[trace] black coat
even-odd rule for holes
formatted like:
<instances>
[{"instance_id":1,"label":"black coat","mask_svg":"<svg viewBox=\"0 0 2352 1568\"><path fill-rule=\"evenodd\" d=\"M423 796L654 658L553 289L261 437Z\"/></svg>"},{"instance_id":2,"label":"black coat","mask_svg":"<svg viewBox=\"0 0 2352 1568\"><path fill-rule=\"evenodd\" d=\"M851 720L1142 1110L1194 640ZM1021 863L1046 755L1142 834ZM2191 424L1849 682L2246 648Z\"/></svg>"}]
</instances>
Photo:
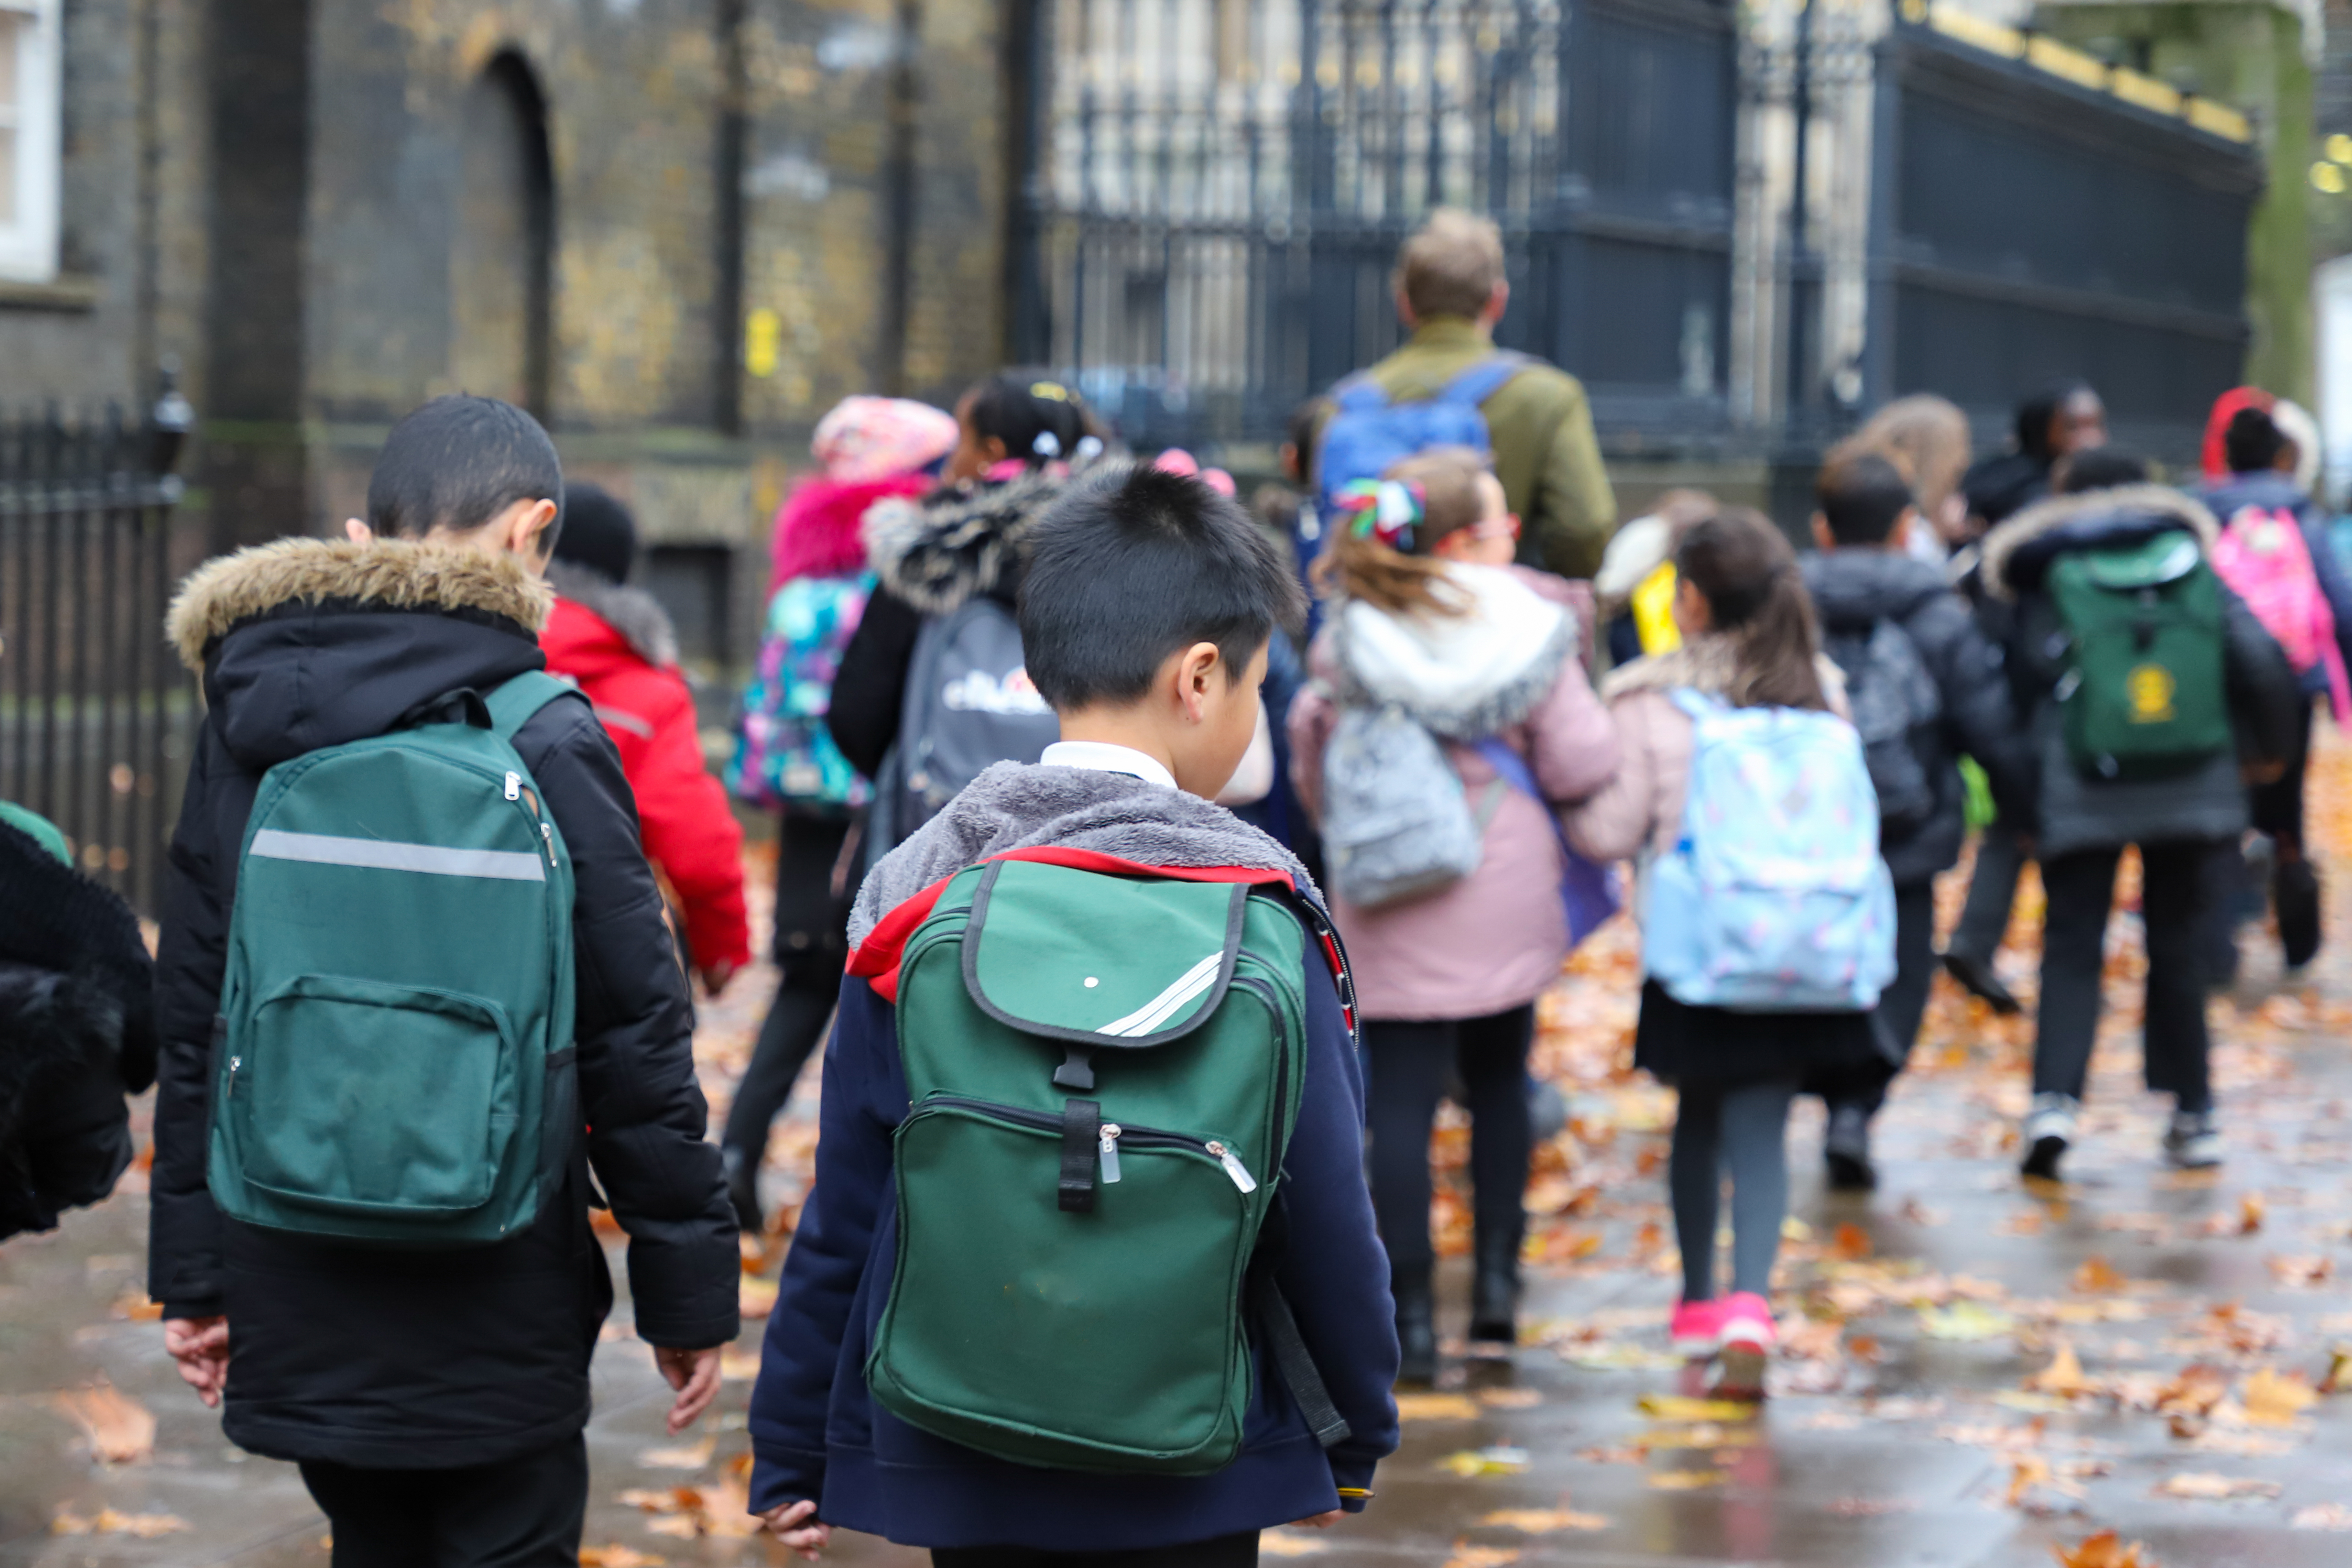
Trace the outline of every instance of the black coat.
<instances>
[{"instance_id":1,"label":"black coat","mask_svg":"<svg viewBox=\"0 0 2352 1568\"><path fill-rule=\"evenodd\" d=\"M124 1094L142 1091L154 1079L156 1054L151 988L152 968L132 912L117 895L67 866L25 832L0 823L0 1237L54 1227L61 1210L105 1198L133 1153Z\"/></svg>"},{"instance_id":2,"label":"black coat","mask_svg":"<svg viewBox=\"0 0 2352 1568\"><path fill-rule=\"evenodd\" d=\"M312 1240L225 1220L205 1186L211 1031L219 999L238 852L262 774L277 762L383 731L457 689L485 690L544 663L535 638L549 596L509 561L394 542L364 547L298 539L211 563L184 587L172 617L183 658L201 670L206 703L172 850L157 983L162 1062L152 1204L150 1289L172 1318L227 1314L231 1342L225 1430L241 1447L273 1457L383 1468L437 1468L498 1462L572 1436L588 1419L590 1359L613 1294L602 1248L589 1226L590 1165L630 1240L629 1268L638 1336L655 1345L703 1348L733 1340L740 1328L736 1232L691 1059L692 1011L616 752L583 700L551 702L515 738L573 859L578 1066L584 1152L530 1230L497 1246L444 1252L391 1250Z\"/></svg>"},{"instance_id":3,"label":"black coat","mask_svg":"<svg viewBox=\"0 0 2352 1568\"><path fill-rule=\"evenodd\" d=\"M2065 669L2063 632L2043 586L2050 565L2065 553L2138 542L2168 530L2190 534L2210 555L2220 527L2205 506L2176 490L2144 485L2054 498L2029 507L1986 536L1981 568L1988 594L2016 607L2015 629L2008 658L2032 701L2024 717L2040 761L2036 832L2038 855L2046 862L2073 853L2138 844L2234 840L2248 826L2242 763L2281 763L2294 754L2302 699L2295 676L2278 645L2239 596L2223 584L2225 680L2237 745L2191 773L2166 778L2112 782L2087 778L2067 757L2054 690Z\"/></svg>"},{"instance_id":4,"label":"black coat","mask_svg":"<svg viewBox=\"0 0 2352 1568\"><path fill-rule=\"evenodd\" d=\"M1805 580L1826 634L1867 633L1878 621L1894 621L1909 635L1938 691L1941 711L1938 723L1920 739L1921 765L1936 794L1931 815L1881 847L1895 881L1902 886L1922 882L1956 864L1966 832L1966 792L1957 762L1965 753L1982 765L2004 814L2022 821L2032 815L2032 763L2012 709L2001 649L1987 641L1968 603L1948 586L1938 569L1895 551L1844 548L1807 556L1803 563Z\"/></svg>"}]
</instances>

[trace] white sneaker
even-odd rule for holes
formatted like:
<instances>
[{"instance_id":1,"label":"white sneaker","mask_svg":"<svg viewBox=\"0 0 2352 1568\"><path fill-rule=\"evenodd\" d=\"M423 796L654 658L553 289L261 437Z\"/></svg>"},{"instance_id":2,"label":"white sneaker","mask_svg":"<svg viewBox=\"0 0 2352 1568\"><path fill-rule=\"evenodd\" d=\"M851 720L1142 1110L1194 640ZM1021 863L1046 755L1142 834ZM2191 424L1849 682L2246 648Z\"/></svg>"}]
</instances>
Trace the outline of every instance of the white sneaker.
<instances>
[{"instance_id":1,"label":"white sneaker","mask_svg":"<svg viewBox=\"0 0 2352 1568\"><path fill-rule=\"evenodd\" d=\"M2176 1112L2163 1138L2162 1150L2171 1164L2182 1170L2210 1169L2222 1163L2223 1145L2212 1110L2199 1112Z\"/></svg>"},{"instance_id":2,"label":"white sneaker","mask_svg":"<svg viewBox=\"0 0 2352 1568\"><path fill-rule=\"evenodd\" d=\"M2021 1166L2023 1175L2048 1180L2057 1180L2060 1162L2075 1136L2080 1103L2074 1097L2056 1093L2036 1093L2022 1129L2022 1140L2027 1152Z\"/></svg>"}]
</instances>

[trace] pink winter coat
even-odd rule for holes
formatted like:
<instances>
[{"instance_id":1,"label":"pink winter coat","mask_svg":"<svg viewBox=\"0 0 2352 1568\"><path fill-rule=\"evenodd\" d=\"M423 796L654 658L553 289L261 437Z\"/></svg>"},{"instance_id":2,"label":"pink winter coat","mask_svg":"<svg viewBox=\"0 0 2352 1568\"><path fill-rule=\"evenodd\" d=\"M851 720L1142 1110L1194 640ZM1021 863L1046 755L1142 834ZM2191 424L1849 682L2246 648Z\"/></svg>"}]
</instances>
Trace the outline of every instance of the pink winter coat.
<instances>
[{"instance_id":1,"label":"pink winter coat","mask_svg":"<svg viewBox=\"0 0 2352 1568\"><path fill-rule=\"evenodd\" d=\"M1391 1020L1455 1019L1496 1013L1531 1002L1556 979L1570 947L1559 895L1562 858L1544 806L1500 781L1475 742L1450 739L1444 714L1425 715L1408 700L1406 710L1438 732L1475 807L1483 806L1499 786L1479 866L1470 875L1435 893L1403 903L1364 910L1332 894L1332 913L1349 951L1361 1015ZM1467 569L1516 581L1557 611L1557 634L1503 653L1493 668L1510 689L1472 687L1439 695L1460 713L1499 700L1511 717L1492 733L1526 757L1545 795L1556 805L1582 799L1607 784L1618 766L1619 746L1608 715L1594 694L1580 657L1584 637L1573 585L1546 573L1515 567ZM1309 654L1314 681L1296 699L1288 717L1293 784L1310 814L1320 810L1324 752L1350 682L1328 628ZM1365 605L1334 612L1374 613Z\"/></svg>"},{"instance_id":2,"label":"pink winter coat","mask_svg":"<svg viewBox=\"0 0 2352 1568\"><path fill-rule=\"evenodd\" d=\"M1719 693L1732 677L1728 646L1718 638L1703 638L1675 651L1640 659L1612 671L1601 689L1622 749L1615 778L1563 814L1570 840L1580 853L1603 863L1671 851L1680 831L1695 742L1693 723L1667 695L1680 686ZM1834 665L1822 657L1816 666L1833 710L1845 713L1843 681Z\"/></svg>"}]
</instances>

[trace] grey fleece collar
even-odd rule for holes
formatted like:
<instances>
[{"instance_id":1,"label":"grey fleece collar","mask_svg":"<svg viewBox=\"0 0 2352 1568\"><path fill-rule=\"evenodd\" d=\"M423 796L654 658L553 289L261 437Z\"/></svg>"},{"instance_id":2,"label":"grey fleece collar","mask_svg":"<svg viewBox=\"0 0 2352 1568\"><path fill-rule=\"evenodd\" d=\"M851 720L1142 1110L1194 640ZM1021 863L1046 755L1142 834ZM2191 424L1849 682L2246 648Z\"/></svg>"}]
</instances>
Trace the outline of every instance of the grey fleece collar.
<instances>
[{"instance_id":1,"label":"grey fleece collar","mask_svg":"<svg viewBox=\"0 0 2352 1568\"><path fill-rule=\"evenodd\" d=\"M1282 871L1311 892L1313 885L1301 863L1277 842L1212 802L1127 775L1078 768L1003 763L987 769L926 825L886 857L866 879L854 905L847 935L855 949L884 916L914 895L971 865L1008 850L1052 846L1088 850L1147 865L1199 868L1228 866Z\"/></svg>"},{"instance_id":2,"label":"grey fleece collar","mask_svg":"<svg viewBox=\"0 0 2352 1568\"><path fill-rule=\"evenodd\" d=\"M673 624L662 606L647 592L611 583L600 574L561 560L550 561L545 576L559 595L583 605L615 629L637 653L657 667L669 668L679 664L679 648Z\"/></svg>"}]
</instances>

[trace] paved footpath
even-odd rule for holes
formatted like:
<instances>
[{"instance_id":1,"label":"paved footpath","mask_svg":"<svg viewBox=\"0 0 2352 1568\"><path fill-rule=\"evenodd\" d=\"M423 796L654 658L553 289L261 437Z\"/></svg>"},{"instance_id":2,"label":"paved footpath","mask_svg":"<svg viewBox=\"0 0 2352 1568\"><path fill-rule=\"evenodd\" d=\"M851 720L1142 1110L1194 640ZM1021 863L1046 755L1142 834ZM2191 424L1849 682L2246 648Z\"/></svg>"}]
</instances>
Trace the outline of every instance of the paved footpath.
<instances>
[{"instance_id":1,"label":"paved footpath","mask_svg":"<svg viewBox=\"0 0 2352 1568\"><path fill-rule=\"evenodd\" d=\"M1884 1121L1885 1186L1866 1201L1826 1195L1817 1181L1818 1106L1801 1110L1790 1143L1797 1176L1780 1302L1790 1342L1761 1415L1709 1402L1702 1379L1666 1356L1663 1324L1676 1285L1659 1178L1671 1099L1621 1071L1632 1016L1630 939L1604 935L1548 1003L1538 1068L1566 1091L1574 1121L1545 1152L1528 1199L1537 1218L1527 1342L1508 1360L1450 1363L1438 1389L1409 1397L1403 1451L1382 1469L1373 1510L1329 1532L1274 1531L1266 1555L1312 1557L1328 1568L1790 1564L2022 1568L2115 1529L2117 1553L2079 1555L2086 1568L2300 1568L2352 1563L2352 1399L2325 1394L2338 1341L2351 1346L2352 971L2342 944L2308 975L2282 983L2270 939L2249 932L2246 982L2215 1008L2230 1163L2210 1178L2170 1175L2155 1157L2160 1107L2137 1087L2137 921L2118 918L2110 946L2111 1007L2085 1134L2063 1189L2029 1193L2013 1173L2027 1029L1940 992L1917 1062ZM135 1189L0 1256L0 1563L324 1564L323 1525L289 1466L239 1456L173 1373L140 1287L146 1199ZM775 1561L739 1524L744 1408L761 1323L749 1318L719 1411L681 1442L661 1433L667 1395L626 1326L625 1300L596 1359L589 1563L739 1564ZM699 1054L715 1103L732 1084L768 982L757 975L708 1016ZM787 1202L803 1182L812 1134L805 1096L781 1130L769 1181ZM1441 1238L1461 1249L1460 1128L1439 1135ZM2343 863L2352 766L2331 753L2315 814ZM921 1555L845 1535L830 1561L912 1567ZM2028 894L2004 963L2030 989L2034 909ZM761 1310L766 1279L747 1275L746 1310ZM2335 931L2352 934L2352 900L2336 900ZM1442 1285L1460 1321L1460 1263Z\"/></svg>"}]
</instances>

